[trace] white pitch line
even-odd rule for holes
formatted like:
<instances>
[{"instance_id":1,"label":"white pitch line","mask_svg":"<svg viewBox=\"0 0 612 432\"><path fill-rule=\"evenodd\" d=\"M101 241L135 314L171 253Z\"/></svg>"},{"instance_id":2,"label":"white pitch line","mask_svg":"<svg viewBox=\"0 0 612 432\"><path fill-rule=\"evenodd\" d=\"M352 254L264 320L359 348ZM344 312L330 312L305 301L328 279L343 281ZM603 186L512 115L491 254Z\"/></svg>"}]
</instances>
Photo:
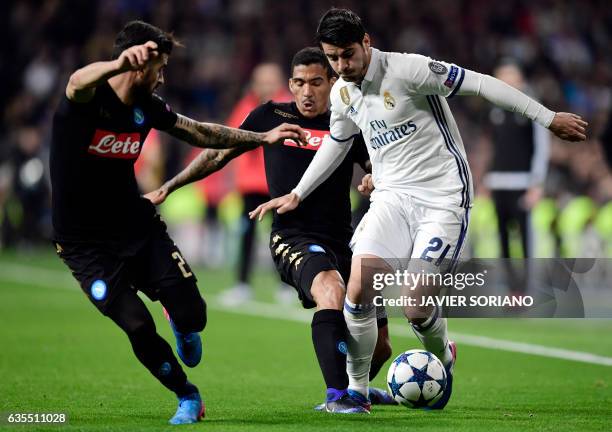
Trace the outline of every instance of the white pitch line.
<instances>
[{"instance_id":1,"label":"white pitch line","mask_svg":"<svg viewBox=\"0 0 612 432\"><path fill-rule=\"evenodd\" d=\"M458 343L475 347L527 354L572 361L607 366L612 366L612 357L601 356L591 353L558 348L462 333L450 332L449 337ZM67 272L17 264L3 264L0 268L0 281L24 283L60 289L76 290L78 286L76 282ZM236 314L306 323L311 322L312 312L292 307L286 307L268 303L253 301L247 302L238 307L227 307L217 302L214 297L212 302L208 301L209 306L214 309ZM406 337L415 337L408 325L390 324L391 333Z\"/></svg>"}]
</instances>

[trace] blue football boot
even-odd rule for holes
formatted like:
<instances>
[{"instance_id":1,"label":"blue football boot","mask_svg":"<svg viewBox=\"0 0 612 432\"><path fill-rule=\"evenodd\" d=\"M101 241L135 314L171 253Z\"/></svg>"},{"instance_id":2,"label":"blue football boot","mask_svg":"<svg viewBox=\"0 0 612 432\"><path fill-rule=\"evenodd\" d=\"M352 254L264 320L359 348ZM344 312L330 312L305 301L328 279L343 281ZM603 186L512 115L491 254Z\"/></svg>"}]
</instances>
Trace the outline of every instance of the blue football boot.
<instances>
[{"instance_id":1,"label":"blue football boot","mask_svg":"<svg viewBox=\"0 0 612 432\"><path fill-rule=\"evenodd\" d=\"M371 407L371 401L366 397L360 393L356 391L349 389L348 388L348 393L351 399L352 399L356 402L368 413L370 413Z\"/></svg>"},{"instance_id":2,"label":"blue football boot","mask_svg":"<svg viewBox=\"0 0 612 432\"><path fill-rule=\"evenodd\" d=\"M205 413L205 407L199 393L193 393L179 399L179 402L177 410L174 416L170 419L169 423L175 425L196 423L204 417Z\"/></svg>"},{"instance_id":3,"label":"blue football boot","mask_svg":"<svg viewBox=\"0 0 612 432\"><path fill-rule=\"evenodd\" d=\"M202 344L200 334L196 332L188 333L182 333L177 330L171 318L165 308L163 310L165 316L169 322L175 336L177 353L179 357L185 365L192 368L198 365L201 360L202 354Z\"/></svg>"},{"instance_id":4,"label":"blue football boot","mask_svg":"<svg viewBox=\"0 0 612 432\"><path fill-rule=\"evenodd\" d=\"M388 392L380 388L370 387L369 390L369 398L372 405L399 405Z\"/></svg>"},{"instance_id":5,"label":"blue football boot","mask_svg":"<svg viewBox=\"0 0 612 432\"><path fill-rule=\"evenodd\" d=\"M322 411L337 414L364 414L369 412L361 403L350 396L346 390L328 389L327 396L327 400L325 403L318 405L314 408L317 411Z\"/></svg>"}]
</instances>

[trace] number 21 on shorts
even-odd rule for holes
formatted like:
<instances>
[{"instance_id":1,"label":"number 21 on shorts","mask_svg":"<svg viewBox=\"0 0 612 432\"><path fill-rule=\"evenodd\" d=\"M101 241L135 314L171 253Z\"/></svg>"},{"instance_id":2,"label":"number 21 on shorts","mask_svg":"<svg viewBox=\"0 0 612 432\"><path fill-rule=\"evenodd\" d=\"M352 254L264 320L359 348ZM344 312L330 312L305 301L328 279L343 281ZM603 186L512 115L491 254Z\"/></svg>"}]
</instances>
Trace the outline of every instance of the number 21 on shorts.
<instances>
[{"instance_id":1,"label":"number 21 on shorts","mask_svg":"<svg viewBox=\"0 0 612 432\"><path fill-rule=\"evenodd\" d=\"M438 237L434 237L430 239L429 244L423 251L420 257L423 261L424 260L431 263L434 258L428 254L438 252L444 246L444 242ZM433 264L438 267L446 256L451 246L449 243L444 248L442 252Z\"/></svg>"}]
</instances>

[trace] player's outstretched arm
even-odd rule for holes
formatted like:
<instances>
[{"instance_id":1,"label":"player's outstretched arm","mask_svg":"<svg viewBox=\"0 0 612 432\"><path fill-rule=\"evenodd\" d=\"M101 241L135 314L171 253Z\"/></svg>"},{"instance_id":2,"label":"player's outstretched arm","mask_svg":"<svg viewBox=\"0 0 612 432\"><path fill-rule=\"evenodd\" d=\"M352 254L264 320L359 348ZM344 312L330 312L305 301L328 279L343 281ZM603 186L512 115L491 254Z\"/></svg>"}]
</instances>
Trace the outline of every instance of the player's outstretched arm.
<instances>
[{"instance_id":1,"label":"player's outstretched arm","mask_svg":"<svg viewBox=\"0 0 612 432\"><path fill-rule=\"evenodd\" d=\"M299 126L292 124L284 123L267 132L261 133L227 127L218 124L198 122L194 120L179 114L176 123L173 128L166 131L173 136L197 147L218 149L231 148L243 146L251 146L281 144L286 139L292 139L297 141L301 145L307 145L307 140L306 133Z\"/></svg>"},{"instance_id":2,"label":"player's outstretched arm","mask_svg":"<svg viewBox=\"0 0 612 432\"><path fill-rule=\"evenodd\" d=\"M213 149L205 149L184 169L171 179L166 182L159 188L143 196L150 200L153 204L158 205L164 202L169 195L176 190L186 185L205 178L224 167L230 161L241 154L256 147L254 146L245 146L232 149L223 149L219 150Z\"/></svg>"},{"instance_id":3,"label":"player's outstretched arm","mask_svg":"<svg viewBox=\"0 0 612 432\"><path fill-rule=\"evenodd\" d=\"M547 128L561 139L569 141L581 141L586 140L586 128L589 124L582 120L578 114L560 112L555 113L515 88L491 76L467 70L459 94L478 95L498 106L512 112L517 112Z\"/></svg>"},{"instance_id":4,"label":"player's outstretched arm","mask_svg":"<svg viewBox=\"0 0 612 432\"><path fill-rule=\"evenodd\" d=\"M65 92L68 99L80 103L85 103L91 100L94 96L96 87L113 76L129 71L141 70L151 61L158 56L157 45L154 41L149 41L144 44L131 47L123 51L117 59L109 61L95 62L75 71L70 77Z\"/></svg>"},{"instance_id":5,"label":"player's outstretched arm","mask_svg":"<svg viewBox=\"0 0 612 432\"><path fill-rule=\"evenodd\" d=\"M352 138L346 143L335 142L330 138L326 138L306 170L303 175L298 185L294 188L292 192L283 196L275 198L259 206L248 214L251 219L257 218L260 222L268 211L276 209L278 214L282 214L294 210L305 197L307 196L331 175L344 159L352 144Z\"/></svg>"}]
</instances>

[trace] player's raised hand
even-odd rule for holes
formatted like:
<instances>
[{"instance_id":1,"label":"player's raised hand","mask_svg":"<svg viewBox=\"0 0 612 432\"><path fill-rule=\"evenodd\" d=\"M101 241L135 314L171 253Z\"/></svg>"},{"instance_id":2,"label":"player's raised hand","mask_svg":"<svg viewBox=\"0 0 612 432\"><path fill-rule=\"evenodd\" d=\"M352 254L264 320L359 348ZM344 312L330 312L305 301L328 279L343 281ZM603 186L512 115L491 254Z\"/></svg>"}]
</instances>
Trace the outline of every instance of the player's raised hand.
<instances>
[{"instance_id":1,"label":"player's raised hand","mask_svg":"<svg viewBox=\"0 0 612 432\"><path fill-rule=\"evenodd\" d=\"M582 120L580 116L572 113L559 112L554 115L553 120L549 126L549 130L561 139L569 141L582 141L586 140L586 128L589 124Z\"/></svg>"},{"instance_id":2,"label":"player's raised hand","mask_svg":"<svg viewBox=\"0 0 612 432\"><path fill-rule=\"evenodd\" d=\"M158 46L154 41L149 41L144 44L133 46L123 51L117 60L118 66L121 71L132 71L141 70L152 60L158 56L158 52L157 50Z\"/></svg>"},{"instance_id":3,"label":"player's raised hand","mask_svg":"<svg viewBox=\"0 0 612 432\"><path fill-rule=\"evenodd\" d=\"M283 196L273 199L265 203L260 205L254 210L248 213L251 220L257 218L260 222L266 213L271 210L276 209L278 214L282 214L294 210L299 204L300 200L297 194L292 192Z\"/></svg>"},{"instance_id":4,"label":"player's raised hand","mask_svg":"<svg viewBox=\"0 0 612 432\"><path fill-rule=\"evenodd\" d=\"M264 134L264 142L267 144L282 144L287 139L293 139L299 146L304 146L308 144L307 140L307 136L304 130L297 125L293 124L284 123L269 131Z\"/></svg>"},{"instance_id":5,"label":"player's raised hand","mask_svg":"<svg viewBox=\"0 0 612 432\"><path fill-rule=\"evenodd\" d=\"M155 190L144 195L144 199L145 198L152 202L154 205L158 205L164 202L169 194L169 189L164 185L161 186L161 187Z\"/></svg>"},{"instance_id":6,"label":"player's raised hand","mask_svg":"<svg viewBox=\"0 0 612 432\"><path fill-rule=\"evenodd\" d=\"M360 193L365 197L369 197L374 189L374 183L373 185L372 175L368 173L363 177L361 183L357 188Z\"/></svg>"}]
</instances>

